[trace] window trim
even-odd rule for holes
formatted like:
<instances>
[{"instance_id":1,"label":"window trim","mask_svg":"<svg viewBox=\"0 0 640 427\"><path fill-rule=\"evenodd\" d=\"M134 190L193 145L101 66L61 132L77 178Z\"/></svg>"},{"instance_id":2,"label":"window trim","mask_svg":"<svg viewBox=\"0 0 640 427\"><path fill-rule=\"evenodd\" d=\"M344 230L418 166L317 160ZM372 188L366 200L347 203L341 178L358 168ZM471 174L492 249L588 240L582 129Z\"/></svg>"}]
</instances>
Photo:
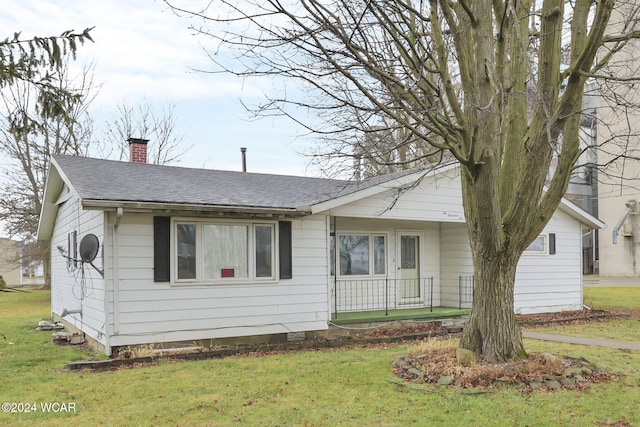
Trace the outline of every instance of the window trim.
<instances>
[{"instance_id":1,"label":"window trim","mask_svg":"<svg viewBox=\"0 0 640 427\"><path fill-rule=\"evenodd\" d=\"M335 252L333 262L335 266L334 275L337 275L337 279L368 278L381 278L388 277L389 272L388 257L389 238L388 233L384 232L368 231L340 231L335 233ZM340 247L339 242L341 236L367 236L368 240L369 274L359 274L345 275L340 273ZM384 269L384 273L375 274L375 237L384 237L384 259L383 263Z\"/></svg>"},{"instance_id":2,"label":"window trim","mask_svg":"<svg viewBox=\"0 0 640 427\"><path fill-rule=\"evenodd\" d=\"M272 283L278 281L279 273L279 260L278 253L279 242L277 221L226 220L220 219L203 219L184 217L173 217L171 221L171 283L175 285L229 285L263 283ZM204 279L204 256L202 248L203 231L204 225L246 226L248 231L247 240L247 258L248 268L247 277L227 277ZM177 228L178 224L194 224L196 228L196 277L192 279L178 279L178 254L177 249L178 237ZM271 277L256 277L256 230L257 226L269 226L271 230Z\"/></svg>"}]
</instances>

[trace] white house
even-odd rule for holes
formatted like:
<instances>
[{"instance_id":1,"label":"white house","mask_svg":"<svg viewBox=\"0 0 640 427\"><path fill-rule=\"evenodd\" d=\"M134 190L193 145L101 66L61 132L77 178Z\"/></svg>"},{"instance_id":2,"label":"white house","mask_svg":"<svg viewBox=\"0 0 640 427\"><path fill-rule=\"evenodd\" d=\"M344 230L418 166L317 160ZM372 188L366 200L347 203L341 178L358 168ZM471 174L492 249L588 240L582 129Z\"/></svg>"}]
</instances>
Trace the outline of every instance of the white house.
<instances>
[{"instance_id":1,"label":"white house","mask_svg":"<svg viewBox=\"0 0 640 427\"><path fill-rule=\"evenodd\" d=\"M314 178L183 168L65 156L52 157L38 233L40 240L51 240L52 313L55 319L63 319L69 327L79 329L107 355L121 346L274 335L327 329L334 313L356 310L397 309L420 306L462 306L460 282L473 274L456 167L427 172L405 171L359 182ZM517 274L514 309L522 314L577 309L582 307L581 228L600 228L605 224L565 200L542 233L521 259ZM144 141L133 140L132 151L146 152Z\"/></svg>"}]
</instances>

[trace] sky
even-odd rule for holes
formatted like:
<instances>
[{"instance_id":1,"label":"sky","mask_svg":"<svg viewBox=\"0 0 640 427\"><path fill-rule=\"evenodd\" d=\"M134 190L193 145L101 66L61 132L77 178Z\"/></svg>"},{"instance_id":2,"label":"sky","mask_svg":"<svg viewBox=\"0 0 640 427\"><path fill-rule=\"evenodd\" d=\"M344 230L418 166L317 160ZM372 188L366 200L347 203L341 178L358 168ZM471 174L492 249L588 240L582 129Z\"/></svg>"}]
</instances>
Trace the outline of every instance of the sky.
<instances>
[{"instance_id":1,"label":"sky","mask_svg":"<svg viewBox=\"0 0 640 427\"><path fill-rule=\"evenodd\" d=\"M203 49L212 41L197 35L187 28L192 21L174 14L161 0L105 0L101 1L79 0L21 0L0 11L0 28L4 28L3 38L12 36L14 32L21 31L23 37L58 35L67 30L81 31L88 27L96 27L90 32L95 42L80 46L75 64L79 68L86 64L94 63L94 83L101 85L98 94L89 111L96 124L94 137L99 139L107 121L117 116L117 107L124 104L134 107L147 103L158 109L173 106L177 132L184 134L184 144L193 146L176 165L190 167L229 170L242 170L240 147L247 147L247 170L253 172L316 176L321 174L309 166L309 159L299 153L308 153L311 142L303 130L284 118L267 118L254 121L241 103L256 105L270 88L265 82L241 80L229 75L194 72L193 69L212 69L212 63Z\"/></svg>"}]
</instances>

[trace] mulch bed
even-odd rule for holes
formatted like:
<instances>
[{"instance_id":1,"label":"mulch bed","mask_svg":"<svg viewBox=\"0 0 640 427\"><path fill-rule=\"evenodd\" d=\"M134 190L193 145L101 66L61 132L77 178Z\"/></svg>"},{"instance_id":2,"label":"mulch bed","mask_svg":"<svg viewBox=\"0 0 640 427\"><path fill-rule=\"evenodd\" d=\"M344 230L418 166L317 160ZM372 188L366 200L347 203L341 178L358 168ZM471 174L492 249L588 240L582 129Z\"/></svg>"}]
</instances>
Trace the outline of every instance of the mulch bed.
<instances>
[{"instance_id":1,"label":"mulch bed","mask_svg":"<svg viewBox=\"0 0 640 427\"><path fill-rule=\"evenodd\" d=\"M500 385L514 386L525 393L535 390L552 391L560 389L582 390L592 384L610 380L616 376L585 360L542 353L530 354L528 360L498 364L489 364L479 360L476 364L466 367L460 365L456 356L456 348L419 348L412 353L398 358L393 362L393 370L395 375L406 382L436 384L466 388L478 387L489 388ZM583 310L516 316L522 327L533 328L560 325L600 322L618 318L640 317L640 309L621 312L587 309Z\"/></svg>"},{"instance_id":2,"label":"mulch bed","mask_svg":"<svg viewBox=\"0 0 640 427\"><path fill-rule=\"evenodd\" d=\"M486 388L501 385L513 386L526 393L536 390L552 391L561 389L572 390L582 390L592 384L611 380L614 376L586 360L543 353L530 354L528 359L521 361L496 364L483 363L481 360L469 366L461 366L457 360L455 348L433 348L415 352L398 358L393 361L393 373L405 381L436 384L465 388L480 387Z\"/></svg>"}]
</instances>

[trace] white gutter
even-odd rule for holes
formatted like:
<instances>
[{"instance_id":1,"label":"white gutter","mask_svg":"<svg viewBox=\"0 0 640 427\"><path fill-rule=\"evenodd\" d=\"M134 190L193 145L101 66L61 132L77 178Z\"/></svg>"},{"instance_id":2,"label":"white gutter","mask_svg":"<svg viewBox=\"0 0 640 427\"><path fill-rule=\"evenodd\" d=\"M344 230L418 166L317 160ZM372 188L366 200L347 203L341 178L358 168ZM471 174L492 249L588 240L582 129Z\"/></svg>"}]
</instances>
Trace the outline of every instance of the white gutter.
<instances>
[{"instance_id":1,"label":"white gutter","mask_svg":"<svg viewBox=\"0 0 640 427\"><path fill-rule=\"evenodd\" d=\"M95 210L114 211L121 208L131 211L145 212L149 213L153 211L168 211L191 212L233 214L264 215L268 215L292 217L300 217L310 215L312 210L308 207L292 208L283 207L279 208L269 207L238 206L224 205L181 204L177 203L147 202L83 199L82 204L83 208L90 210Z\"/></svg>"}]
</instances>

